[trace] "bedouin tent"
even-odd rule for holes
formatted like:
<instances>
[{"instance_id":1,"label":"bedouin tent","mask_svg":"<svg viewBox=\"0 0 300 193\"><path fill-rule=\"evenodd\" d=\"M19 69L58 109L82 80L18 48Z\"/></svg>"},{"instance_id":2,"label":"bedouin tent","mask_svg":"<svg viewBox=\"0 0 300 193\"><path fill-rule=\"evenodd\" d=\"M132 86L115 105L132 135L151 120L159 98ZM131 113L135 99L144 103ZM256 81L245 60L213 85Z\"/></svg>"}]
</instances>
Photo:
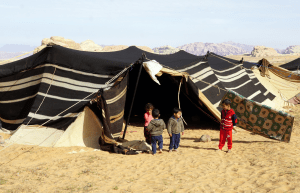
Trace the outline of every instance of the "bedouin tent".
<instances>
[{"instance_id":1,"label":"bedouin tent","mask_svg":"<svg viewBox=\"0 0 300 193\"><path fill-rule=\"evenodd\" d=\"M160 55L146 52L135 47L130 47L124 50L113 52L85 52L54 45L24 59L0 66L0 115L4 128L11 130L18 128L21 124L45 126L62 130L66 130L83 111L86 106L90 108L99 120L103 128L102 139L107 143L112 143L115 137L119 137L125 120L129 120L130 114L143 113L144 104L151 101L165 114L171 115L171 109L183 103L182 108L186 108L184 116L191 111L195 113L200 112L216 121L220 121L220 110L217 105L228 90L232 90L254 101L274 107L274 99L277 97L262 86L251 70L252 64L240 61L231 60L212 53L202 56L196 56L183 51L168 55ZM153 81L142 66L146 62L156 60L162 66L156 74L161 85ZM96 102L91 105L90 100Z\"/></svg>"},{"instance_id":2,"label":"bedouin tent","mask_svg":"<svg viewBox=\"0 0 300 193\"><path fill-rule=\"evenodd\" d=\"M47 47L41 51L31 56L24 59L0 66L0 87L1 97L0 107L1 119L4 128L11 130L18 128L21 124L26 125L36 125L65 130L71 125L87 105L94 111L103 126L105 135L107 139L112 139L119 136L123 128L124 116L129 111L129 107L125 109L127 95L127 104L131 105L132 94L135 89L135 85L137 73L141 68L143 60L139 60L144 52L136 47L130 47L122 51L102 53L88 52L74 50L54 45L56 46ZM189 65L200 61L204 58L195 56L182 51L175 54L165 56L147 53L147 56L167 65L172 68ZM194 106L198 107L212 117L215 115L208 110L209 105L204 105L208 100L203 103L199 97L198 89L190 80L184 78L185 83L182 83L181 92L185 94ZM186 74L179 72L167 68L163 68L160 82L166 79L168 83L173 82L177 83L176 88L176 95L168 99L175 98L177 104L172 104L172 108L178 105L177 100L178 84ZM96 99L97 103L89 106L91 99ZM141 84L141 87L148 86L148 83ZM158 98L163 93L156 93ZM165 95L169 92L165 90L163 94ZM139 97L145 101L145 97ZM142 109L144 105L138 108ZM171 112L171 108L167 111ZM151 81L150 77L146 74Z\"/></svg>"}]
</instances>

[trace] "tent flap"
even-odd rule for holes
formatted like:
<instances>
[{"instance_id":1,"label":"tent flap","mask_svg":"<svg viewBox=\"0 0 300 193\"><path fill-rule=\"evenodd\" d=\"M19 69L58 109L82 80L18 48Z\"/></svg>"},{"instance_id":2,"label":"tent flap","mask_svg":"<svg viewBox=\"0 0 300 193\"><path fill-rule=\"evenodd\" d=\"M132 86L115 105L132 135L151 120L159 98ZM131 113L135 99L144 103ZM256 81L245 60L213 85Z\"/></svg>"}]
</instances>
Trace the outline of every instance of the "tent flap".
<instances>
[{"instance_id":1,"label":"tent flap","mask_svg":"<svg viewBox=\"0 0 300 193\"><path fill-rule=\"evenodd\" d=\"M277 140L287 142L289 142L291 137L292 129L294 121L294 117L284 112L275 110L270 107L258 103L248 99L232 91L228 91L223 97L222 100L227 99L231 100L231 107L235 112L238 118L237 126L239 127L257 134Z\"/></svg>"}]
</instances>

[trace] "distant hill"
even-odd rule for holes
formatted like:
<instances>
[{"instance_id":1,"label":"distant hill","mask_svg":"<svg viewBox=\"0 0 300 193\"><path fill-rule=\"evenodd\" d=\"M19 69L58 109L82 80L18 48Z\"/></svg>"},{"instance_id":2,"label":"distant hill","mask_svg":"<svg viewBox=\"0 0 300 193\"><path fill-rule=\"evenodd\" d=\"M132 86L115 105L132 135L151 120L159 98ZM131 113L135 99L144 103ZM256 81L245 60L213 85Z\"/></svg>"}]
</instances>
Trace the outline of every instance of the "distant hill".
<instances>
[{"instance_id":1,"label":"distant hill","mask_svg":"<svg viewBox=\"0 0 300 193\"><path fill-rule=\"evenodd\" d=\"M0 60L4 60L13 58L20 55L24 54L26 52L1 52L0 50ZM26 55L25 55L18 58L16 59L19 59L27 57L33 54L31 53Z\"/></svg>"},{"instance_id":2,"label":"distant hill","mask_svg":"<svg viewBox=\"0 0 300 193\"><path fill-rule=\"evenodd\" d=\"M37 46L24 45L16 44L7 44L5 45L1 47L0 46L0 51L5 52L26 52L33 51Z\"/></svg>"},{"instance_id":3,"label":"distant hill","mask_svg":"<svg viewBox=\"0 0 300 193\"><path fill-rule=\"evenodd\" d=\"M292 45L294 46L290 46L286 48L286 49L281 52L284 54L300 54L300 45Z\"/></svg>"},{"instance_id":4,"label":"distant hill","mask_svg":"<svg viewBox=\"0 0 300 193\"><path fill-rule=\"evenodd\" d=\"M173 48L172 46L166 45L167 46L156 47L152 49L154 52L154 53L161 54L172 54L181 50L177 48Z\"/></svg>"},{"instance_id":5,"label":"distant hill","mask_svg":"<svg viewBox=\"0 0 300 193\"><path fill-rule=\"evenodd\" d=\"M1 47L0 48L0 60L3 60L12 58L23 54L24 53L32 51L35 49L35 46L26 45L12 44L7 44ZM32 55L32 53L25 55L18 59L26 57L30 55Z\"/></svg>"},{"instance_id":6,"label":"distant hill","mask_svg":"<svg viewBox=\"0 0 300 193\"><path fill-rule=\"evenodd\" d=\"M185 50L187 52L196 55L204 55L208 52L207 51L216 53L217 54L222 56L231 55L238 55L242 54L247 53L247 51L239 47L233 45L222 43L217 44L213 43L209 43L195 42L197 43L192 43L177 47L179 49Z\"/></svg>"},{"instance_id":7,"label":"distant hill","mask_svg":"<svg viewBox=\"0 0 300 193\"><path fill-rule=\"evenodd\" d=\"M244 50L249 53L253 50L254 45L248 45L244 44L236 43L232 41L226 41L228 42L223 42L223 44L227 44L238 47Z\"/></svg>"}]
</instances>

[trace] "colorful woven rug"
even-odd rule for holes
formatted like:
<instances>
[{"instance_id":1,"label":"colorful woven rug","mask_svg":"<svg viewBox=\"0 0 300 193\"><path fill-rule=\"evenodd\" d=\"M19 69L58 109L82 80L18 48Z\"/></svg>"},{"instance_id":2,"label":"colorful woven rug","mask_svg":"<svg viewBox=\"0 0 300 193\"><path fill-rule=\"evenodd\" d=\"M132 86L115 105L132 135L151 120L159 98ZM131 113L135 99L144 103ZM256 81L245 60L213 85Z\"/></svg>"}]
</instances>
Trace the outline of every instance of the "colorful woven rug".
<instances>
[{"instance_id":1,"label":"colorful woven rug","mask_svg":"<svg viewBox=\"0 0 300 193\"><path fill-rule=\"evenodd\" d=\"M266 137L281 141L288 142L290 141L294 120L293 116L287 113L273 109L273 108L261 104L248 99L232 91L228 91L223 97L222 100L227 99L231 99L231 107L235 112L238 118L237 126L244 129L263 136ZM220 107L222 108L220 103Z\"/></svg>"}]
</instances>

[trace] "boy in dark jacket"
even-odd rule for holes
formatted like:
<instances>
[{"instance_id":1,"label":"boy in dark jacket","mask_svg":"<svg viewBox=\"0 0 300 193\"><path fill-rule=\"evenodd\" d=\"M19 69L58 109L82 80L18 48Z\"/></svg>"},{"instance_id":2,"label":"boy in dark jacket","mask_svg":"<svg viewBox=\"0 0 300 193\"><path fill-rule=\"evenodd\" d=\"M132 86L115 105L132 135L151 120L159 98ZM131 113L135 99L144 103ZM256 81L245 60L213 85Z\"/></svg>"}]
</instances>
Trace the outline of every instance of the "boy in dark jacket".
<instances>
[{"instance_id":1,"label":"boy in dark jacket","mask_svg":"<svg viewBox=\"0 0 300 193\"><path fill-rule=\"evenodd\" d=\"M223 110L221 112L220 134L219 147L218 151L222 150L222 149L225 144L226 139L227 139L228 151L229 154L231 152L232 144L232 130L235 126L237 122L237 117L233 109L231 109L231 105L230 107L231 101L228 99L226 99L222 101L222 106Z\"/></svg>"},{"instance_id":2,"label":"boy in dark jacket","mask_svg":"<svg viewBox=\"0 0 300 193\"><path fill-rule=\"evenodd\" d=\"M158 141L159 148L159 152L162 153L163 144L163 140L162 135L164 129L166 129L166 126L163 120L161 119L159 119L160 113L158 109L154 109L152 112L152 115L154 119L150 121L149 125L148 125L147 129L150 133L151 134L151 138L152 150L154 156L156 153L156 145Z\"/></svg>"},{"instance_id":3,"label":"boy in dark jacket","mask_svg":"<svg viewBox=\"0 0 300 193\"><path fill-rule=\"evenodd\" d=\"M179 146L180 140L180 136L182 132L182 136L184 132L184 127L183 122L181 117L182 111L178 108L174 108L173 111L173 116L169 119L167 128L169 136L170 136L170 141L169 152L173 152L172 151L174 147L174 151L178 151L177 150Z\"/></svg>"}]
</instances>

